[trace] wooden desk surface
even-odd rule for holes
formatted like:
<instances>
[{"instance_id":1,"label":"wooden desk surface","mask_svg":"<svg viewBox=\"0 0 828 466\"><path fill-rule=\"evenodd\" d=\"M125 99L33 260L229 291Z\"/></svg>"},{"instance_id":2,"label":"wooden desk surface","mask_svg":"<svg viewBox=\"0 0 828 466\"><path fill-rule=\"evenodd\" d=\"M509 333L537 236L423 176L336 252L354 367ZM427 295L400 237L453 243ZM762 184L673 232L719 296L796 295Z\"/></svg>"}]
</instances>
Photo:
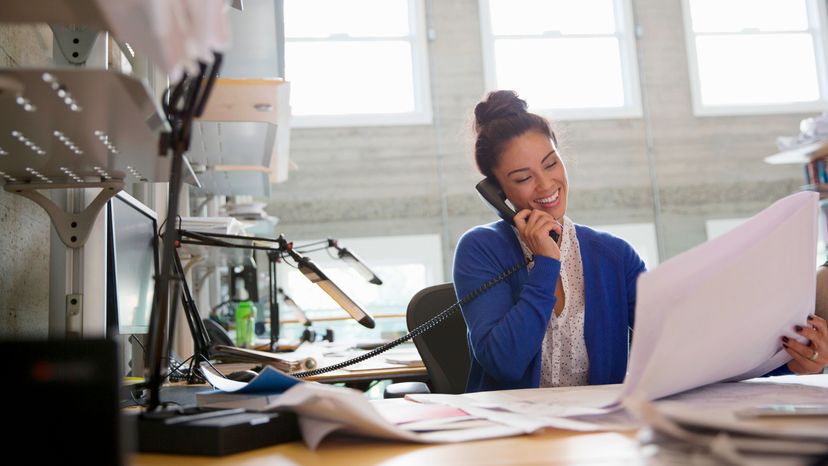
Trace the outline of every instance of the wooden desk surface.
<instances>
[{"instance_id":1,"label":"wooden desk surface","mask_svg":"<svg viewBox=\"0 0 828 466\"><path fill-rule=\"evenodd\" d=\"M137 454L130 457L130 464L135 466L176 464L181 465L270 465L285 466L289 465L384 466L428 466L468 464L477 466L528 465L548 464L565 465L589 464L593 465L626 464L643 464L647 462L644 450L634 437L634 433L599 433L585 434L553 430L549 430L540 434L453 444L429 445L385 442L357 439L337 439L324 441L316 451L312 451L299 441L218 458L207 457Z\"/></svg>"}]
</instances>

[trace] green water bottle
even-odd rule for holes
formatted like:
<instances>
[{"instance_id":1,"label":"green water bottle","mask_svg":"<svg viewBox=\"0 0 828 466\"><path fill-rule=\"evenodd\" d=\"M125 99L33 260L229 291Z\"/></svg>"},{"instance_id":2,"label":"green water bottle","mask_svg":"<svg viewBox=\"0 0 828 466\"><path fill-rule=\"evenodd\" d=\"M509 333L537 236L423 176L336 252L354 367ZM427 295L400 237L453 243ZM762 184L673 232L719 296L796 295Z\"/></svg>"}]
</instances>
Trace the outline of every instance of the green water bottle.
<instances>
[{"instance_id":1,"label":"green water bottle","mask_svg":"<svg viewBox=\"0 0 828 466\"><path fill-rule=\"evenodd\" d=\"M254 336L254 329L256 314L256 308L251 301L244 300L239 303L235 310L236 338L236 347L249 347L253 346Z\"/></svg>"}]
</instances>

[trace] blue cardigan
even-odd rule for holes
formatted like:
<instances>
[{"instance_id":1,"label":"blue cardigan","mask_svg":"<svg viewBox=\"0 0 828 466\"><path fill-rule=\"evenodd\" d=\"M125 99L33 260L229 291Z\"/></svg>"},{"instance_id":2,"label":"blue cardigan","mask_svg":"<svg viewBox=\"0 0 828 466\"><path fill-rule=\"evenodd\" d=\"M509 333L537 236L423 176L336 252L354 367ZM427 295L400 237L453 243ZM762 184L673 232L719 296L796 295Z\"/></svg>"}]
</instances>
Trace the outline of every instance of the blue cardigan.
<instances>
[{"instance_id":1,"label":"blue cardigan","mask_svg":"<svg viewBox=\"0 0 828 466\"><path fill-rule=\"evenodd\" d=\"M461 309L467 325L471 356L471 365L466 391L476 391L539 387L540 380L541 347L556 301L553 290L560 274L561 262L552 258L537 256L532 270L522 269ZM633 325L637 278L645 269L644 263L630 245L620 238L576 224L584 275L585 309L584 335L589 361L589 384L621 383L624 379L627 365L629 342L629 330ZM457 294L460 298L524 259L516 234L510 225L502 221L472 228L462 236L456 248L454 264L454 282Z\"/></svg>"}]
</instances>

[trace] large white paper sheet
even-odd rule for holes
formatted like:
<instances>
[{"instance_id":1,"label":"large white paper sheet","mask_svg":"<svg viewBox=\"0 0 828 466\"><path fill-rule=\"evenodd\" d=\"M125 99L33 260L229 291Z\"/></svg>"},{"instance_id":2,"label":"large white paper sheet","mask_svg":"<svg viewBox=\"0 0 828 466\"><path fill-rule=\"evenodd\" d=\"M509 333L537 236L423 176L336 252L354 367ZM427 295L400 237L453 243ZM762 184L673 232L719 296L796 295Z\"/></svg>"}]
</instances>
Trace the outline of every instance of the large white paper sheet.
<instances>
[{"instance_id":1,"label":"large white paper sheet","mask_svg":"<svg viewBox=\"0 0 828 466\"><path fill-rule=\"evenodd\" d=\"M818 204L818 193L801 192L782 199L730 232L671 259L639 278L637 291L636 322L627 377L624 382L622 397L652 400L715 382L759 376L790 360L781 348L782 335L803 340L794 333L794 325L803 325L814 308Z\"/></svg>"}]
</instances>

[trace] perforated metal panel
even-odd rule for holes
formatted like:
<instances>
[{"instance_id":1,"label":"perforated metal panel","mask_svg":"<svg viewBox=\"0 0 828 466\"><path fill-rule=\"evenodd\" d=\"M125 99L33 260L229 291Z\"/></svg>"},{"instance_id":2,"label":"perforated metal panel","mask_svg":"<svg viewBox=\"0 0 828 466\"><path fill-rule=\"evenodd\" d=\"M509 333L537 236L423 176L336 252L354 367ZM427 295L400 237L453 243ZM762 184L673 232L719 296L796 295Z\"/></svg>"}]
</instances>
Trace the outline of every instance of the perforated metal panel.
<instances>
[{"instance_id":1,"label":"perforated metal panel","mask_svg":"<svg viewBox=\"0 0 828 466\"><path fill-rule=\"evenodd\" d=\"M88 179L122 179L128 182L145 181L169 181L170 158L158 156L159 133L167 129L167 124L143 83L122 73L92 69L0 69L0 178L9 183L42 182L49 183L61 182L78 183Z\"/></svg>"}]
</instances>

